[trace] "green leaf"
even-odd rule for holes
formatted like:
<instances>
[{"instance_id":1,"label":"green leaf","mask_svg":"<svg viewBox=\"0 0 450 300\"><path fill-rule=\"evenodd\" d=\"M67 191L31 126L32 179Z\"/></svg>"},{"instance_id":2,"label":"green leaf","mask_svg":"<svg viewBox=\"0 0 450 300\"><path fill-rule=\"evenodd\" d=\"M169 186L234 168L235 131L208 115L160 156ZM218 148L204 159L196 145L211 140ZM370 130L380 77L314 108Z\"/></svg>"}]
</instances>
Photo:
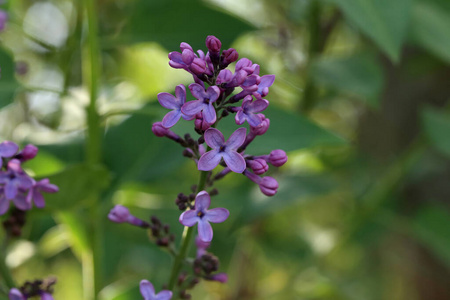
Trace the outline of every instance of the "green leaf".
<instances>
[{"instance_id":1,"label":"green leaf","mask_svg":"<svg viewBox=\"0 0 450 300\"><path fill-rule=\"evenodd\" d=\"M415 5L413 11L412 30L412 39L423 47L449 63L450 63L450 40L449 36L450 20L450 11L447 11L436 5L430 4L431 3L420 2Z\"/></svg>"},{"instance_id":2,"label":"green leaf","mask_svg":"<svg viewBox=\"0 0 450 300\"><path fill-rule=\"evenodd\" d=\"M362 32L369 37L394 61L398 61L400 56L400 50L406 36L412 2L411 0L331 0L342 10L345 16L350 22L355 24Z\"/></svg>"},{"instance_id":3,"label":"green leaf","mask_svg":"<svg viewBox=\"0 0 450 300\"><path fill-rule=\"evenodd\" d=\"M179 51L179 46L181 42L187 42L195 49L204 49L207 35L215 35L220 39L224 47L228 48L233 40L241 33L253 29L249 24L211 6L206 4L202 1L196 0L187 1L183 0L167 0L163 1L155 0L139 0L131 14L132 17L124 30L125 39L129 38L132 42L155 41L173 51Z\"/></svg>"},{"instance_id":4,"label":"green leaf","mask_svg":"<svg viewBox=\"0 0 450 300\"><path fill-rule=\"evenodd\" d=\"M423 243L426 246L445 262L450 267L450 214L447 209L440 207L435 207L431 206L420 210L413 221L413 226L414 232Z\"/></svg>"},{"instance_id":5,"label":"green leaf","mask_svg":"<svg viewBox=\"0 0 450 300\"><path fill-rule=\"evenodd\" d=\"M110 180L109 172L102 166L93 166L85 164L76 164L68 167L61 172L48 176L51 183L57 185L59 188L59 192L52 194L45 194L46 207L57 210L68 210L85 203L84 201L90 196L100 191L107 186Z\"/></svg>"},{"instance_id":6,"label":"green leaf","mask_svg":"<svg viewBox=\"0 0 450 300\"><path fill-rule=\"evenodd\" d=\"M71 245L71 248L80 261L82 261L84 256L90 252L90 244L86 224L85 216L80 214L79 212L72 212L64 211L66 212L59 211L56 217L58 223L63 225L64 229L68 235L68 239Z\"/></svg>"},{"instance_id":7,"label":"green leaf","mask_svg":"<svg viewBox=\"0 0 450 300\"><path fill-rule=\"evenodd\" d=\"M379 96L383 88L383 72L378 61L373 55L367 54L359 54L348 57L334 58L323 58L314 62L312 66L312 76L316 82L325 86L342 91L358 95L358 98L366 101L372 107L378 107Z\"/></svg>"},{"instance_id":8,"label":"green leaf","mask_svg":"<svg viewBox=\"0 0 450 300\"><path fill-rule=\"evenodd\" d=\"M422 111L422 120L425 133L433 147L437 150L448 156L450 156L450 114L431 108L427 108Z\"/></svg>"},{"instance_id":9,"label":"green leaf","mask_svg":"<svg viewBox=\"0 0 450 300\"><path fill-rule=\"evenodd\" d=\"M5 49L0 49L0 66L1 70L0 83L0 108L1 108L13 102L14 98L14 94L19 85L15 77L15 64L11 55L4 50Z\"/></svg>"}]
</instances>

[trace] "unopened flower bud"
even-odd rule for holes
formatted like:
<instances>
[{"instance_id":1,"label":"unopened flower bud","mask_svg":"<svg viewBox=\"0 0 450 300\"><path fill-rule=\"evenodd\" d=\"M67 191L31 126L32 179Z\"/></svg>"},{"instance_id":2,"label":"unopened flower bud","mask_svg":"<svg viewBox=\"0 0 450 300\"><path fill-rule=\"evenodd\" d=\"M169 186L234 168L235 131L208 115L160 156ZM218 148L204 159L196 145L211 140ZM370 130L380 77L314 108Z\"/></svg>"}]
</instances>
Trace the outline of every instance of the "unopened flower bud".
<instances>
[{"instance_id":1,"label":"unopened flower bud","mask_svg":"<svg viewBox=\"0 0 450 300\"><path fill-rule=\"evenodd\" d=\"M32 159L37 155L38 149L37 147L31 144L27 144L17 156L18 159L22 162Z\"/></svg>"},{"instance_id":2,"label":"unopened flower bud","mask_svg":"<svg viewBox=\"0 0 450 300\"><path fill-rule=\"evenodd\" d=\"M273 150L269 155L269 163L270 163L274 166L279 167L283 165L287 162L288 158L285 151L284 151L280 149L276 149L278 150Z\"/></svg>"},{"instance_id":3,"label":"unopened flower bud","mask_svg":"<svg viewBox=\"0 0 450 300\"><path fill-rule=\"evenodd\" d=\"M180 45L180 49L182 52L186 49L188 49L192 51L193 53L193 49L188 43L182 42Z\"/></svg>"},{"instance_id":4,"label":"unopened flower bud","mask_svg":"<svg viewBox=\"0 0 450 300\"><path fill-rule=\"evenodd\" d=\"M258 158L253 160L248 160L247 163L248 167L250 167L253 171L255 174L259 175L263 174L267 171L269 167L267 163L264 159Z\"/></svg>"},{"instance_id":5,"label":"unopened flower bud","mask_svg":"<svg viewBox=\"0 0 450 300\"><path fill-rule=\"evenodd\" d=\"M152 125L152 131L155 135L159 137L163 137L167 135L169 131L168 129L163 126L161 122L157 122Z\"/></svg>"},{"instance_id":6,"label":"unopened flower bud","mask_svg":"<svg viewBox=\"0 0 450 300\"><path fill-rule=\"evenodd\" d=\"M278 187L278 183L273 177L267 176L260 179L259 186L262 193L268 196L272 196L276 194L277 192Z\"/></svg>"},{"instance_id":7,"label":"unopened flower bud","mask_svg":"<svg viewBox=\"0 0 450 300\"><path fill-rule=\"evenodd\" d=\"M222 45L220 40L214 36L210 35L206 38L206 46L211 54L218 54L220 51Z\"/></svg>"},{"instance_id":8,"label":"unopened flower bud","mask_svg":"<svg viewBox=\"0 0 450 300\"><path fill-rule=\"evenodd\" d=\"M123 223L128 221L128 219L131 215L128 209L128 208L125 207L121 205L116 205L115 207L111 209L110 213L108 215L108 219L113 222L118 223Z\"/></svg>"},{"instance_id":9,"label":"unopened flower bud","mask_svg":"<svg viewBox=\"0 0 450 300\"><path fill-rule=\"evenodd\" d=\"M205 278L206 280L215 281L223 283L226 283L228 281L228 277L226 273L219 273L212 275Z\"/></svg>"},{"instance_id":10,"label":"unopened flower bud","mask_svg":"<svg viewBox=\"0 0 450 300\"><path fill-rule=\"evenodd\" d=\"M193 51L189 49L186 49L182 51L182 59L185 64L188 65L192 64L193 61L196 56L195 55Z\"/></svg>"},{"instance_id":11,"label":"unopened flower bud","mask_svg":"<svg viewBox=\"0 0 450 300\"><path fill-rule=\"evenodd\" d=\"M255 135L263 135L268 129L270 125L270 120L267 118L266 118L264 114L257 114L257 115L261 120L261 124L256 127L254 127L250 126L250 132Z\"/></svg>"},{"instance_id":12,"label":"unopened flower bud","mask_svg":"<svg viewBox=\"0 0 450 300\"><path fill-rule=\"evenodd\" d=\"M206 69L206 62L203 60L199 58L194 58L189 68L194 74L199 75L205 73Z\"/></svg>"},{"instance_id":13,"label":"unopened flower bud","mask_svg":"<svg viewBox=\"0 0 450 300\"><path fill-rule=\"evenodd\" d=\"M239 57L238 53L235 49L231 48L230 49L224 50L222 53L220 67L223 69L227 67L230 63L235 62L238 58Z\"/></svg>"}]
</instances>

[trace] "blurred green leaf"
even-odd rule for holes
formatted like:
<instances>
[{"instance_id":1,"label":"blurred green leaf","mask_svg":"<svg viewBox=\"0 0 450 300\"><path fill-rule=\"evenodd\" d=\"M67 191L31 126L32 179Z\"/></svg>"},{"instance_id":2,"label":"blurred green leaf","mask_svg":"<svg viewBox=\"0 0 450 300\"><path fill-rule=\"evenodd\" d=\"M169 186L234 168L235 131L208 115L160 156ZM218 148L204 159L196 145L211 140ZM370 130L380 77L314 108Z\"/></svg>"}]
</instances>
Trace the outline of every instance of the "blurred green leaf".
<instances>
[{"instance_id":1,"label":"blurred green leaf","mask_svg":"<svg viewBox=\"0 0 450 300\"><path fill-rule=\"evenodd\" d=\"M160 138L155 136L151 131L152 123L156 121L153 116L141 114L134 114L117 126L110 129L105 136L104 147L104 159L106 164L111 171L115 173L116 180L123 181L138 181L145 182L159 177L178 168L185 158L182 155L182 147L167 138ZM159 103L155 104L150 104L142 108L145 112L151 108L155 110L159 109Z\"/></svg>"},{"instance_id":2,"label":"blurred green leaf","mask_svg":"<svg viewBox=\"0 0 450 300\"><path fill-rule=\"evenodd\" d=\"M312 75L315 81L320 84L342 91L350 92L359 96L366 101L371 107L378 107L379 97L383 87L383 72L378 61L373 55L365 54L352 55L354 56L335 58L323 58L314 62L312 66Z\"/></svg>"},{"instance_id":3,"label":"blurred green leaf","mask_svg":"<svg viewBox=\"0 0 450 300\"><path fill-rule=\"evenodd\" d=\"M133 42L156 41L168 49L179 51L179 44L182 42L187 42L195 49L200 47L205 49L205 38L209 35L215 35L220 39L224 47L228 48L233 40L241 33L253 29L251 25L218 9L202 1L196 0L187 1L183 0L167 0L163 1L155 0L141 0L136 3L133 11L131 12L132 17L124 30L125 35L125 39L129 39Z\"/></svg>"},{"instance_id":4,"label":"blurred green leaf","mask_svg":"<svg viewBox=\"0 0 450 300\"><path fill-rule=\"evenodd\" d=\"M450 40L449 36L450 20L450 11L446 11L439 6L424 2L420 2L415 5L413 11L413 17L411 29L413 40L431 52L450 63Z\"/></svg>"},{"instance_id":5,"label":"blurred green leaf","mask_svg":"<svg viewBox=\"0 0 450 300\"><path fill-rule=\"evenodd\" d=\"M331 0L344 12L345 16L350 22L355 24L362 32L368 36L394 61L398 61L400 56L400 50L406 36L407 28L410 16L410 12L412 1L408 0Z\"/></svg>"},{"instance_id":6,"label":"blurred green leaf","mask_svg":"<svg viewBox=\"0 0 450 300\"><path fill-rule=\"evenodd\" d=\"M449 156L450 156L450 114L430 108L425 108L422 113L422 120L424 129L427 136L433 147L439 151Z\"/></svg>"},{"instance_id":7,"label":"blurred green leaf","mask_svg":"<svg viewBox=\"0 0 450 300\"><path fill-rule=\"evenodd\" d=\"M13 60L12 56L3 49L0 49L0 66L1 70L0 83L0 108L1 108L13 102L14 98L14 94L19 85L15 77L15 64Z\"/></svg>"},{"instance_id":8,"label":"blurred green leaf","mask_svg":"<svg viewBox=\"0 0 450 300\"><path fill-rule=\"evenodd\" d=\"M446 208L435 206L429 206L419 211L413 221L413 228L415 233L420 240L449 266L450 266L450 213Z\"/></svg>"},{"instance_id":9,"label":"blurred green leaf","mask_svg":"<svg viewBox=\"0 0 450 300\"><path fill-rule=\"evenodd\" d=\"M108 185L110 179L109 172L102 166L93 166L85 164L78 164L67 167L64 171L48 176L51 182L59 187L59 192L52 194L45 194L46 206L51 209L66 210L79 206L91 195L96 193Z\"/></svg>"},{"instance_id":10,"label":"blurred green leaf","mask_svg":"<svg viewBox=\"0 0 450 300\"><path fill-rule=\"evenodd\" d=\"M90 251L90 244L87 231L86 224L85 216L80 214L79 212L72 212L64 211L66 212L59 211L56 218L59 224L63 224L62 225L65 231L68 235L68 240L69 238L71 248L80 261L83 260L83 256L88 254Z\"/></svg>"}]
</instances>

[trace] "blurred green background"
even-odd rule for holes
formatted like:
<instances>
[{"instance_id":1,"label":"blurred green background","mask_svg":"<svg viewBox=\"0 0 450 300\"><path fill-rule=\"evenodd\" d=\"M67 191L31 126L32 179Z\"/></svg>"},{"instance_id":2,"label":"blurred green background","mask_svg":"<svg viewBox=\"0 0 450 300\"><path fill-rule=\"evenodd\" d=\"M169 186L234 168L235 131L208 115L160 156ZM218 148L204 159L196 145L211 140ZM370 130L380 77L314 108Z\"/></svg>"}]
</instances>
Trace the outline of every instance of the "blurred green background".
<instances>
[{"instance_id":1,"label":"blurred green background","mask_svg":"<svg viewBox=\"0 0 450 300\"><path fill-rule=\"evenodd\" d=\"M228 284L203 282L192 292L193 299L368 300L450 300L450 108L450 2L446 0L163 0L96 0L101 54L101 85L98 107L104 131L100 165L86 165L84 152L88 87L83 83L87 68L86 21L82 1L58 0L51 1L10 0L1 7L9 12L9 21L1 34L0 67L0 137L20 143L33 143L41 147L37 158L25 165L27 171L39 178L46 176L61 187L60 193L46 196L46 209L29 211L23 237L13 242L8 249L7 261L19 283L51 275L57 276L55 299L85 299L83 295L83 262L89 244L88 211L94 197L101 195L104 287L100 299L141 299L137 284L144 278L153 282L158 290L169 279L171 257L149 242L145 232L131 226L112 224L105 216L114 204L127 205L136 216L146 219L155 214L180 234L179 212L173 202L179 192L189 193L189 187L197 182L195 165L181 156L181 147L151 134L151 123L160 120L166 112L155 100L158 92L173 92L176 85L192 83L192 79L186 72L169 68L167 53L179 50L179 43L188 42L195 49L205 49L205 37L212 34L221 39L224 49L231 47L261 66L261 74L276 74L276 80L267 97L271 104L266 115L271 119L271 128L249 148L249 153L264 154L277 147L288 152L289 162L284 166L269 173L280 182L279 194L270 198L262 195L255 184L234 173L218 183L219 195L213 198L213 205L228 208L232 214L227 222L216 225L211 251L221 259L220 271L229 273Z\"/></svg>"}]
</instances>

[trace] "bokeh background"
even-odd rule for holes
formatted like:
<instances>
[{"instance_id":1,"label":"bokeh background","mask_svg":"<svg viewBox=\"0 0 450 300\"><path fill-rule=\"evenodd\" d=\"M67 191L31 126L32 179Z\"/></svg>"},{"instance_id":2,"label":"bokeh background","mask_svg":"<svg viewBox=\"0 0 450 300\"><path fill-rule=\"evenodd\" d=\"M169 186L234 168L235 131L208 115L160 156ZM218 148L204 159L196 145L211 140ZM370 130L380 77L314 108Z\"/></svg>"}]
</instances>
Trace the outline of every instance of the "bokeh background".
<instances>
[{"instance_id":1,"label":"bokeh background","mask_svg":"<svg viewBox=\"0 0 450 300\"><path fill-rule=\"evenodd\" d=\"M88 87L84 84L88 65L85 2L77 0L10 0L0 7L8 12L9 18L0 36L0 138L23 144L33 143L41 147L37 158L25 165L27 171L39 178L46 176L61 187L60 193L47 196L46 209L29 211L23 236L9 245L6 259L18 282L55 275L58 279L54 299L83 299L83 289L90 284L83 279L85 255L89 246L88 211L94 197L101 195L103 265L104 283L101 299L140 299L138 284L142 278L150 279L158 289L169 279L171 257L149 242L145 232L131 226L111 224L105 216L114 204L127 205L135 215L145 219L156 214L179 235L182 229L174 200L179 192L187 193L198 177L194 164L181 156L181 147L151 134L151 123L162 119L166 111L155 101L158 92L173 92L176 85L192 83L192 79L186 72L169 68L167 53L179 50L179 42L188 42L195 49L205 49L205 36L214 35L221 39L224 49L231 47L261 66L261 74L276 74L276 80L267 98L271 102L266 115L271 119L271 128L248 149L253 154L265 154L278 147L288 152L289 160L286 165L269 173L281 183L278 194L270 198L262 195L254 184L237 174L231 174L218 183L219 195L213 198L213 204L230 209L231 219L215 227L215 236L211 251L221 259L220 271L229 273L228 284L203 282L192 292L193 299L350 300L450 300L450 110L450 2L446 0L146 0L100 0L96 2L99 31L101 73L98 106L104 131L100 165L85 164L86 107L89 102Z\"/></svg>"}]
</instances>

